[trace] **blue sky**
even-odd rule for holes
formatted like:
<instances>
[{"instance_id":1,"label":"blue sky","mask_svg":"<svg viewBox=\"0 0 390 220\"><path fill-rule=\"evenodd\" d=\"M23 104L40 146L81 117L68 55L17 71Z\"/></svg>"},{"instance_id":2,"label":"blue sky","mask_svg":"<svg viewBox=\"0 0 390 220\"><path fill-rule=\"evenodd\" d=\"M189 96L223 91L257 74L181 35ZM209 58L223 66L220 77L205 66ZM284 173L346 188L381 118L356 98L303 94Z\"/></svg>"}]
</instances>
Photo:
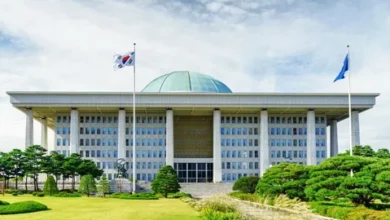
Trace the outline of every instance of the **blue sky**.
<instances>
[{"instance_id":1,"label":"blue sky","mask_svg":"<svg viewBox=\"0 0 390 220\"><path fill-rule=\"evenodd\" d=\"M18 90L81 91L132 91L132 78L129 71L113 72L111 62L113 54L128 51L137 41L137 91L141 90L149 81L164 73L176 70L190 70L207 73L223 81L235 92L347 92L347 80L332 83L340 70L346 51L346 45L351 44L352 92L380 92L375 108L360 115L361 129L361 142L377 148L388 146L390 125L383 122L389 119L390 91L388 76L390 68L390 3L386 1L347 0L343 1L247 0L238 1L218 0L175 1L137 0L128 1L122 0L67 1L53 0L32 1L24 0L0 1L0 149L23 148L24 141L25 115L11 107L6 91ZM348 122L339 123L340 145L343 151L348 145ZM35 123L35 142L40 143L39 123Z\"/></svg>"}]
</instances>

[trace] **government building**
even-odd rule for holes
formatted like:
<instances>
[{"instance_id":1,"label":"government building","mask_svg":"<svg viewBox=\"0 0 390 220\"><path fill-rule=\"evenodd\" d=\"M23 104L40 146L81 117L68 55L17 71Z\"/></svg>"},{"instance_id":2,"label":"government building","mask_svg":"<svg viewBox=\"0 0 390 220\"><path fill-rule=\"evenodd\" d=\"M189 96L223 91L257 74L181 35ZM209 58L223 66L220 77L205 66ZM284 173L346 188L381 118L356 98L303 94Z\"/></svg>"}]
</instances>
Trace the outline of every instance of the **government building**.
<instances>
[{"instance_id":1,"label":"government building","mask_svg":"<svg viewBox=\"0 0 390 220\"><path fill-rule=\"evenodd\" d=\"M8 92L12 105L26 114L26 123L25 146L36 144L33 139L33 119L40 121L42 126L41 146L48 148L48 129L54 129L55 135L54 151L63 154L79 153L83 157L95 161L98 167L102 168L109 179L115 179L117 171L115 164L118 158L126 159L130 177L133 169L132 158L136 158L136 174L139 181L151 182L164 164L175 166L180 182L232 182L242 176L254 175L261 176L270 166L283 162L288 162L312 165L320 163L329 155L334 157L338 152L338 135L337 126L338 122L348 118L348 94L331 93L234 93L222 82L208 75L190 71L176 71L161 76L153 80L140 92L136 92L136 117L133 119L133 92L28 92L12 91ZM353 145L360 145L359 114L375 106L375 98L380 94L360 93L352 95L352 115ZM132 149L134 144L137 151L134 156ZM135 144L132 138L133 131L136 135ZM329 125L331 133L326 132ZM132 130L135 122L136 129Z\"/></svg>"}]
</instances>

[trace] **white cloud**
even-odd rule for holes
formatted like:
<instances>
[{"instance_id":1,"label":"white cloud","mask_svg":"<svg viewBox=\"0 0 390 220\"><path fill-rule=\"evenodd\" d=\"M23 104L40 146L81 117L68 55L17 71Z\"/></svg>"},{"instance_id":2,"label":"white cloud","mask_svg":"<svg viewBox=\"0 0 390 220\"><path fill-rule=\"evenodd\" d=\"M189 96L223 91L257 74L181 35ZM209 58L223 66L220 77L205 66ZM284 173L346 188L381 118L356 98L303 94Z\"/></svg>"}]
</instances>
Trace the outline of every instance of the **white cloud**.
<instances>
[{"instance_id":1,"label":"white cloud","mask_svg":"<svg viewBox=\"0 0 390 220\"><path fill-rule=\"evenodd\" d=\"M11 39L14 44L6 47L0 43L0 149L23 148L24 142L25 116L10 105L5 91L14 90L87 91L132 91L131 73L125 70L113 73L110 62L113 54L131 49L133 42L137 42L137 91L141 90L149 81L161 74L175 70L193 70L208 73L223 80L234 92L258 91L263 92L346 92L345 82L331 83L340 69L346 44L351 43L352 54L353 92L381 92L375 108L361 114L361 142L376 147L387 147L389 125L384 122L390 115L387 110L390 106L390 90L387 84L390 54L390 43L388 39L390 27L389 3L342 2L332 5L322 3L295 1L246 1L201 1L188 3L176 1L165 1L160 4L150 1L139 0L134 2L100 0L86 3L74 1L20 1L0 1L0 34ZM340 144L343 151L348 144L348 123L344 120L339 127ZM39 143L39 127L36 123L36 142Z\"/></svg>"}]
</instances>

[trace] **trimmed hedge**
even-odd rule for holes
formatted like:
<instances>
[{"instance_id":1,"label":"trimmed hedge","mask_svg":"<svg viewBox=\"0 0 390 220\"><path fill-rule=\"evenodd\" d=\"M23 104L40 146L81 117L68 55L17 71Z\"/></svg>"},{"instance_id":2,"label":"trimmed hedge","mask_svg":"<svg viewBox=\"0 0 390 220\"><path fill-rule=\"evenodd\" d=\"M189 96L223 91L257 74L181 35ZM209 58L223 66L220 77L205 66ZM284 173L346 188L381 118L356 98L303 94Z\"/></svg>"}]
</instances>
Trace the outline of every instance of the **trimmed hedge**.
<instances>
[{"instance_id":1,"label":"trimmed hedge","mask_svg":"<svg viewBox=\"0 0 390 220\"><path fill-rule=\"evenodd\" d=\"M81 194L77 192L71 193L65 192L61 192L53 195L55 197L81 197Z\"/></svg>"},{"instance_id":2,"label":"trimmed hedge","mask_svg":"<svg viewBox=\"0 0 390 220\"><path fill-rule=\"evenodd\" d=\"M11 204L5 201L1 201L0 199L0 205L8 205Z\"/></svg>"},{"instance_id":3,"label":"trimmed hedge","mask_svg":"<svg viewBox=\"0 0 390 220\"><path fill-rule=\"evenodd\" d=\"M192 198L192 195L188 193L180 192L176 192L178 193L170 193L168 194L168 198Z\"/></svg>"},{"instance_id":4,"label":"trimmed hedge","mask_svg":"<svg viewBox=\"0 0 390 220\"><path fill-rule=\"evenodd\" d=\"M39 211L48 210L48 207L45 205L41 203L34 201L22 201L24 202L19 202L13 203L9 205L0 206L0 215L13 214L26 213L35 212Z\"/></svg>"},{"instance_id":5,"label":"trimmed hedge","mask_svg":"<svg viewBox=\"0 0 390 220\"><path fill-rule=\"evenodd\" d=\"M110 198L114 198L134 200L158 200L158 198L152 193L141 193L137 194L121 193L117 192L110 195Z\"/></svg>"},{"instance_id":6,"label":"trimmed hedge","mask_svg":"<svg viewBox=\"0 0 390 220\"><path fill-rule=\"evenodd\" d=\"M351 212L355 210L367 209L364 207L355 207L351 205L336 204L327 202L312 202L311 204L311 208L314 213L317 213L321 215L331 217L331 218L344 219Z\"/></svg>"}]
</instances>

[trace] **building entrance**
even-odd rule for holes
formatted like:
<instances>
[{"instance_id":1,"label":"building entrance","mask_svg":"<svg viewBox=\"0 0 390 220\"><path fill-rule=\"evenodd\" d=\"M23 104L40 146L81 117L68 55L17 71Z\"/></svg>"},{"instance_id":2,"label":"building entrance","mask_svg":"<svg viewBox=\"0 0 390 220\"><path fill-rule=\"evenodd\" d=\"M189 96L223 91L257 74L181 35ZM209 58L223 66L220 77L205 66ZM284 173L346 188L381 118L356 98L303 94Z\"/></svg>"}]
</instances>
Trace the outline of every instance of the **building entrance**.
<instances>
[{"instance_id":1,"label":"building entrance","mask_svg":"<svg viewBox=\"0 0 390 220\"><path fill-rule=\"evenodd\" d=\"M214 182L213 181L213 163L176 163L175 162L174 167L177 172L179 182L188 183Z\"/></svg>"}]
</instances>

